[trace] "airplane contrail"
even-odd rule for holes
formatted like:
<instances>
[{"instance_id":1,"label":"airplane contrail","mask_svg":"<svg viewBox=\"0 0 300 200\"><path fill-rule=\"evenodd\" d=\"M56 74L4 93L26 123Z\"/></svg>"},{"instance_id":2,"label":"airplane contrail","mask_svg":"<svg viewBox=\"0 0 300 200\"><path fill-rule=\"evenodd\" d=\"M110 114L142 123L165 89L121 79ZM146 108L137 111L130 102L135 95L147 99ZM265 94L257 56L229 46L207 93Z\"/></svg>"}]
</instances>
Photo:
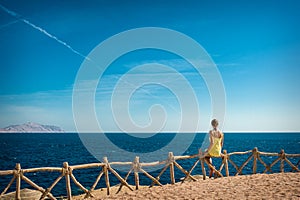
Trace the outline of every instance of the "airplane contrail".
<instances>
[{"instance_id":1,"label":"airplane contrail","mask_svg":"<svg viewBox=\"0 0 300 200\"><path fill-rule=\"evenodd\" d=\"M51 34L44 29L34 24L23 18L22 17L21 15L7 8L0 4L0 8L7 13L13 17L17 18L19 22L20 21L21 21L26 24L41 32L42 33L66 47L74 53L90 61L91 61L91 59L73 48L70 45ZM14 22L16 22L15 20Z\"/></svg>"},{"instance_id":2,"label":"airplane contrail","mask_svg":"<svg viewBox=\"0 0 300 200\"><path fill-rule=\"evenodd\" d=\"M19 14L7 8L0 4L0 8L7 13L13 17L17 19L17 20L14 21L4 25L0 27L0 29L9 25L17 22L20 21L26 24L39 31L50 38L53 39L62 45L66 47L74 53L78 55L91 62L95 63L93 60L71 47L70 45L51 34L44 29L32 23L25 19ZM161 100L162 99L158 96L154 95L148 91L142 88L140 89L146 94L153 98ZM179 111L174 107L170 105L169 106L170 108L177 112ZM119 78L118 76L114 76L112 77L118 80ZM124 82L128 83L126 84L133 85L127 81ZM98 67L99 67L97 64L95 65Z\"/></svg>"},{"instance_id":3,"label":"airplane contrail","mask_svg":"<svg viewBox=\"0 0 300 200\"><path fill-rule=\"evenodd\" d=\"M40 27L33 24L27 20L23 19L21 19L22 21L30 26L43 33L47 36L55 40L69 49L73 52L82 57L90 61L92 60L90 58L86 56L74 49L69 45L65 42L59 39L55 36L49 33L45 30Z\"/></svg>"},{"instance_id":4,"label":"airplane contrail","mask_svg":"<svg viewBox=\"0 0 300 200\"><path fill-rule=\"evenodd\" d=\"M10 15L17 18L21 16L20 15L12 11L0 4L1 9L8 13Z\"/></svg>"},{"instance_id":5,"label":"airplane contrail","mask_svg":"<svg viewBox=\"0 0 300 200\"><path fill-rule=\"evenodd\" d=\"M18 19L10 22L9 22L6 24L0 26L0 30L5 28L6 27L16 23L20 21Z\"/></svg>"}]
</instances>

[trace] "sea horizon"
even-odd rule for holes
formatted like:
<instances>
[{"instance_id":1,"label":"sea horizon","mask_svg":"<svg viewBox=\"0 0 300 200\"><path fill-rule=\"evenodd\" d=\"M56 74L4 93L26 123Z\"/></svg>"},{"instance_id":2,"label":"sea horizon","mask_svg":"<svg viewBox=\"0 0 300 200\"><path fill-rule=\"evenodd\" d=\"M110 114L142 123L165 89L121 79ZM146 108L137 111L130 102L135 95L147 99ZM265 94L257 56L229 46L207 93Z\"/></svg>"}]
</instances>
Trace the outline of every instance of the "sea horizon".
<instances>
[{"instance_id":1,"label":"sea horizon","mask_svg":"<svg viewBox=\"0 0 300 200\"><path fill-rule=\"evenodd\" d=\"M256 134L262 133L264 134L283 133L292 133L299 134L300 132L300 131L221 131L225 134L244 134L242 133L251 134L251 133ZM78 134L82 133L93 134L97 134L100 132L79 132L81 133L74 131L54 132L41 132L37 131L25 132L9 132L2 131L4 132L0 132L0 134L13 133L19 134L24 133L31 133L36 134L34 133L39 133L48 134L46 133L55 134L66 134L64 133L71 134ZM161 134L159 133L168 134L206 134L210 131L204 132L206 131L194 132L178 132L167 131L163 132L131 132L128 134ZM103 133L107 133L118 134L122 133L123 134L125 133L126 135L126 132L109 131L101 132Z\"/></svg>"}]
</instances>

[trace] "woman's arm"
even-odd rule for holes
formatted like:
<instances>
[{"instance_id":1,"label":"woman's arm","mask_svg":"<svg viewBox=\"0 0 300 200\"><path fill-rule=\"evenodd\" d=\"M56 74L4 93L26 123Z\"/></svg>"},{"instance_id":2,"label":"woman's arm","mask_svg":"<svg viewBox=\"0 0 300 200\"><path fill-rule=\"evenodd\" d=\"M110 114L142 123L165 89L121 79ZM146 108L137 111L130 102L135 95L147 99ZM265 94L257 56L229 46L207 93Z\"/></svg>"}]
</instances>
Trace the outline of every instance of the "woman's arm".
<instances>
[{"instance_id":1,"label":"woman's arm","mask_svg":"<svg viewBox=\"0 0 300 200\"><path fill-rule=\"evenodd\" d=\"M207 150L208 152L210 150L213 144L213 140L211 130L209 133L210 136L209 137L210 144Z\"/></svg>"},{"instance_id":2,"label":"woman's arm","mask_svg":"<svg viewBox=\"0 0 300 200\"><path fill-rule=\"evenodd\" d=\"M221 131L221 136L222 138L221 143L221 147L223 147L224 141L224 135Z\"/></svg>"}]
</instances>

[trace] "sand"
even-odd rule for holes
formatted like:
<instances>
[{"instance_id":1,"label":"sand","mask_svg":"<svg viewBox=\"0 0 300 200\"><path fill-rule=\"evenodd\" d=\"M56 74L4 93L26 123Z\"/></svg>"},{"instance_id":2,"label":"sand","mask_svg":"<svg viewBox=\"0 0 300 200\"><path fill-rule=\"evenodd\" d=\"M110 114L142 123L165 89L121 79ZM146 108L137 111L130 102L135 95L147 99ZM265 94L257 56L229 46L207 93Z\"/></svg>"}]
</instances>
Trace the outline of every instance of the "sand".
<instances>
[{"instance_id":1,"label":"sand","mask_svg":"<svg viewBox=\"0 0 300 200\"><path fill-rule=\"evenodd\" d=\"M124 186L122 190L119 194L115 194L116 188L113 188L111 195L107 196L104 194L106 193L105 189L95 191L95 197L91 199L129 199L133 200L144 199L300 199L300 173L278 173L274 174L267 174L245 175L203 180L200 179L192 182L178 183L174 185L168 184L161 187L157 186L152 188L144 187L138 190L131 191Z\"/></svg>"}]
</instances>

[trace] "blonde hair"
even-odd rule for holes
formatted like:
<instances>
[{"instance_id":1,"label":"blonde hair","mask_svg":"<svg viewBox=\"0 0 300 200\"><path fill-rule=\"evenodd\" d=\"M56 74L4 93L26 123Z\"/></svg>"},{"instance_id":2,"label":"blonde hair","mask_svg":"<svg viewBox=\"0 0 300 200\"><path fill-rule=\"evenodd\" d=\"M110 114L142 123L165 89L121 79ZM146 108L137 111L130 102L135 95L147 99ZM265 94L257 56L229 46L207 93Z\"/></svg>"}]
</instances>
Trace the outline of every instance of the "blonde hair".
<instances>
[{"instance_id":1,"label":"blonde hair","mask_svg":"<svg viewBox=\"0 0 300 200\"><path fill-rule=\"evenodd\" d=\"M217 119L213 119L211 122L211 124L213 127L217 127L219 123Z\"/></svg>"}]
</instances>

